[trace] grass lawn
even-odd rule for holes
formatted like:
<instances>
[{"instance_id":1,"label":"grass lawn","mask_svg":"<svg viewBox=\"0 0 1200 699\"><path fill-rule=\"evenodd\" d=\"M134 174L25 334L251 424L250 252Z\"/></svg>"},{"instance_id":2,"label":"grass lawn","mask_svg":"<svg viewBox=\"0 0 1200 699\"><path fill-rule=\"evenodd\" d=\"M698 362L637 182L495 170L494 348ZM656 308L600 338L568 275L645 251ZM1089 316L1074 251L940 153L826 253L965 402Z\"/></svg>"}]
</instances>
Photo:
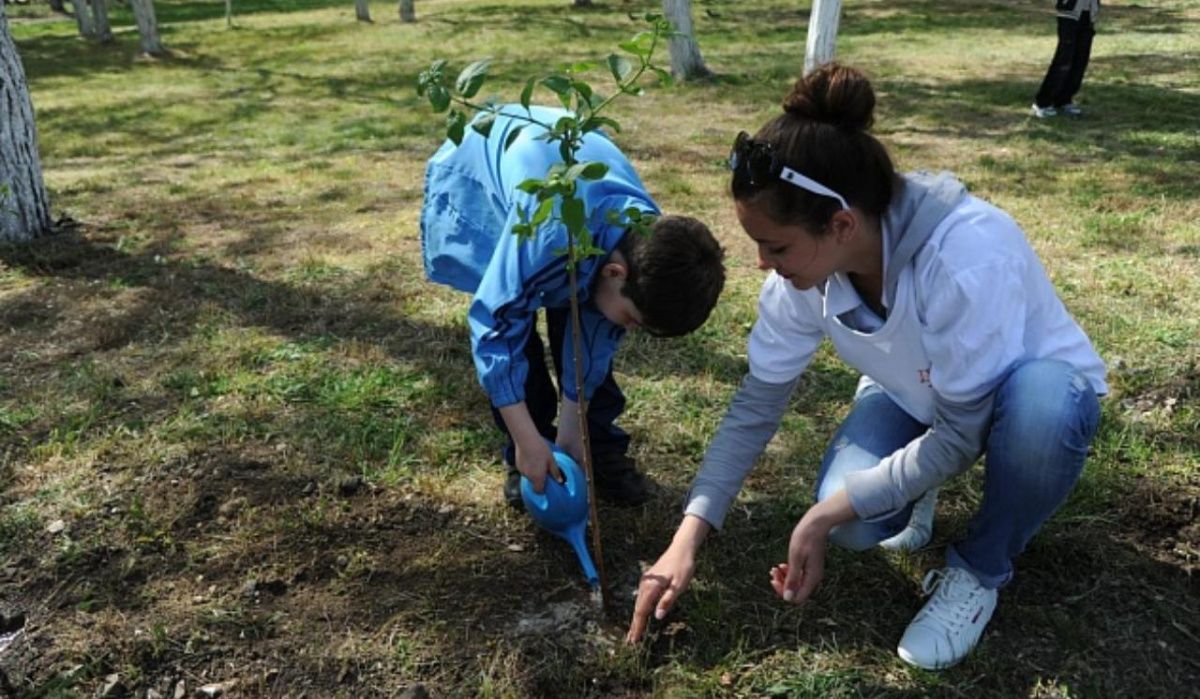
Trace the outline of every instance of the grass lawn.
<instances>
[{"instance_id":1,"label":"grass lawn","mask_svg":"<svg viewBox=\"0 0 1200 699\"><path fill-rule=\"evenodd\" d=\"M349 0L237 1L231 30L221 2L157 2L166 59L142 59L127 4L111 10L117 43L103 47L77 39L73 20L33 5L8 8L35 104L46 181L64 232L28 245L0 247L0 614L26 614L25 630L0 651L0 668L13 694L85 698L113 680L136 697L225 682L226 696L394 696L419 684L435 696L1188 696L1200 685L1200 0L1148 0L1104 5L1079 119L1033 120L1026 113L1055 46L1052 3L1041 0L864 0L845 4L837 55L871 75L879 93L876 130L903 169L947 169L1021 222L1071 310L1109 363L1111 388L1093 455L1074 494L1025 552L978 651L958 668L936 674L912 670L894 655L895 643L920 603L920 579L964 529L980 498L981 467L943 491L933 547L912 555L830 553L827 580L812 602L796 609L776 601L766 578L810 496L827 438L847 410L857 375L824 349L719 537L706 544L691 591L638 649L620 645L640 567L663 551L679 518L679 503L741 375L762 274L733 214L723 162L734 134L772 116L803 62L808 5L760 0L700 0L696 33L713 81L649 90L616 106L623 145L663 208L708 220L726 248L731 277L714 318L688 339L630 338L617 358L636 458L661 488L652 503L635 511L601 507L607 565L619 609L595 618L571 552L502 504L498 441L471 366L465 297L424 281L417 232L424 162L445 131L414 91L416 75L438 56L458 67L485 54L494 60L489 90L515 100L526 77L570 61L602 58L642 27L627 16L659 5L638 0L606 0L591 10L572 10L568 0L422 0L414 25L399 22L394 5L374 4L375 24L357 23Z\"/></svg>"}]
</instances>

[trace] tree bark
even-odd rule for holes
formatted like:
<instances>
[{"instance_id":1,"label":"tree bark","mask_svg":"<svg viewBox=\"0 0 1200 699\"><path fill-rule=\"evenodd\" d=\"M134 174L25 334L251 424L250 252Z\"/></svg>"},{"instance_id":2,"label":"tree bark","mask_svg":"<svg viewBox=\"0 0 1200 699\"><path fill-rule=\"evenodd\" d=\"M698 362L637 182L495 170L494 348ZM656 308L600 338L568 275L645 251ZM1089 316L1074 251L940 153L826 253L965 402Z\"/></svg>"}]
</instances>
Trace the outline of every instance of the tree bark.
<instances>
[{"instance_id":1,"label":"tree bark","mask_svg":"<svg viewBox=\"0 0 1200 699\"><path fill-rule=\"evenodd\" d=\"M694 37L691 2L687 0L664 0L663 4L664 14L676 33L669 40L669 51L672 74L676 79L684 81L712 76L712 72L705 65Z\"/></svg>"},{"instance_id":2,"label":"tree bark","mask_svg":"<svg viewBox=\"0 0 1200 699\"><path fill-rule=\"evenodd\" d=\"M399 0L399 15L402 22L416 22L414 4L414 0Z\"/></svg>"},{"instance_id":3,"label":"tree bark","mask_svg":"<svg viewBox=\"0 0 1200 699\"><path fill-rule=\"evenodd\" d=\"M841 0L813 0L808 31L804 71L805 75L817 67L832 60L835 54L837 33L840 16Z\"/></svg>"},{"instance_id":4,"label":"tree bark","mask_svg":"<svg viewBox=\"0 0 1200 699\"><path fill-rule=\"evenodd\" d=\"M114 41L114 38L108 16L107 0L91 0L94 23L93 25L94 33L93 39L102 43L109 43Z\"/></svg>"},{"instance_id":5,"label":"tree bark","mask_svg":"<svg viewBox=\"0 0 1200 699\"><path fill-rule=\"evenodd\" d=\"M37 146L37 136L32 105L23 68L10 33L4 6L0 2L0 241L22 241L31 239L48 232L51 227L49 200L45 189Z\"/></svg>"},{"instance_id":6,"label":"tree bark","mask_svg":"<svg viewBox=\"0 0 1200 699\"><path fill-rule=\"evenodd\" d=\"M153 0L131 0L131 4L140 35L142 52L148 55L155 56L164 55L166 51L159 36Z\"/></svg>"},{"instance_id":7,"label":"tree bark","mask_svg":"<svg viewBox=\"0 0 1200 699\"><path fill-rule=\"evenodd\" d=\"M368 23L372 22L369 12L368 0L355 0L356 16L358 21L366 22Z\"/></svg>"},{"instance_id":8,"label":"tree bark","mask_svg":"<svg viewBox=\"0 0 1200 699\"><path fill-rule=\"evenodd\" d=\"M96 36L92 20L91 9L86 0L72 0L75 18L80 36L86 39L92 39Z\"/></svg>"},{"instance_id":9,"label":"tree bark","mask_svg":"<svg viewBox=\"0 0 1200 699\"><path fill-rule=\"evenodd\" d=\"M225 0L225 9L226 11L225 16L226 20L227 28L233 28L233 15L232 0Z\"/></svg>"}]
</instances>

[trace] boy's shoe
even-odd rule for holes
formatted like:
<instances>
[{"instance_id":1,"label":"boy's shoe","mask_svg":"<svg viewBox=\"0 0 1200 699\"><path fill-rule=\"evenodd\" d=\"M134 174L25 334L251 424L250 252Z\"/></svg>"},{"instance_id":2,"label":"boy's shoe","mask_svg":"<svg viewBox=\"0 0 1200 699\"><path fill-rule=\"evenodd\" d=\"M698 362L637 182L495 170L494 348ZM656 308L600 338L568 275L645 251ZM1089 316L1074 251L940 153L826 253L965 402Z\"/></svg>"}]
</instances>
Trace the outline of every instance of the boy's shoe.
<instances>
[{"instance_id":1,"label":"boy's shoe","mask_svg":"<svg viewBox=\"0 0 1200 699\"><path fill-rule=\"evenodd\" d=\"M508 470L506 480L503 488L503 492L505 500L509 506L520 511L524 511L524 503L520 488L521 473L513 466L508 464Z\"/></svg>"},{"instance_id":2,"label":"boy's shoe","mask_svg":"<svg viewBox=\"0 0 1200 699\"><path fill-rule=\"evenodd\" d=\"M899 643L897 651L901 659L912 665L929 670L943 669L954 665L966 657L977 644L995 609L998 591L982 587L976 578L964 568L947 567L942 569L929 571L923 582L923 589L926 594L933 592L932 596L911 622Z\"/></svg>"},{"instance_id":3,"label":"boy's shoe","mask_svg":"<svg viewBox=\"0 0 1200 699\"><path fill-rule=\"evenodd\" d=\"M907 552L919 550L930 542L932 534L933 522L938 493L938 488L933 488L920 497L914 504L909 521L905 529L893 536L880 542L879 546L887 550Z\"/></svg>"},{"instance_id":4,"label":"boy's shoe","mask_svg":"<svg viewBox=\"0 0 1200 699\"><path fill-rule=\"evenodd\" d=\"M651 497L650 482L636 469L636 461L622 453L595 457L594 470L595 490L598 497L612 504L628 506L642 505Z\"/></svg>"},{"instance_id":5,"label":"boy's shoe","mask_svg":"<svg viewBox=\"0 0 1200 699\"><path fill-rule=\"evenodd\" d=\"M1044 107L1040 107L1035 103L1032 104L1031 111L1032 115L1037 118L1042 119L1054 117L1058 115L1058 110L1051 106Z\"/></svg>"},{"instance_id":6,"label":"boy's shoe","mask_svg":"<svg viewBox=\"0 0 1200 699\"><path fill-rule=\"evenodd\" d=\"M1078 118L1082 116L1083 112L1082 108L1072 102L1058 108L1057 111L1067 116Z\"/></svg>"}]
</instances>

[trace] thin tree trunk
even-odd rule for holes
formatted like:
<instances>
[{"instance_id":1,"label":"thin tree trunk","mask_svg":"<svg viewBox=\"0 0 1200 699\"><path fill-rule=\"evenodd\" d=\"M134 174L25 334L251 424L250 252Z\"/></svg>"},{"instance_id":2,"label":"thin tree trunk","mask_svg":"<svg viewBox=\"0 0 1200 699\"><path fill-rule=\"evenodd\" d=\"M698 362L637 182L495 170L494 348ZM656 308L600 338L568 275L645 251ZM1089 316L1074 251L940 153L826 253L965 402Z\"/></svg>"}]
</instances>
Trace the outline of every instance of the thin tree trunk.
<instances>
[{"instance_id":1,"label":"thin tree trunk","mask_svg":"<svg viewBox=\"0 0 1200 699\"><path fill-rule=\"evenodd\" d=\"M62 14L66 14L66 12L64 4L64 0L49 0L49 4L53 12L54 11Z\"/></svg>"},{"instance_id":2,"label":"thin tree trunk","mask_svg":"<svg viewBox=\"0 0 1200 699\"><path fill-rule=\"evenodd\" d=\"M75 18L80 36L86 39L93 39L95 35L90 8L86 0L72 0Z\"/></svg>"},{"instance_id":3,"label":"thin tree trunk","mask_svg":"<svg viewBox=\"0 0 1200 699\"><path fill-rule=\"evenodd\" d=\"M107 0L91 0L94 22L94 39L102 43L109 43L115 41L109 21L107 9Z\"/></svg>"},{"instance_id":4,"label":"thin tree trunk","mask_svg":"<svg viewBox=\"0 0 1200 699\"><path fill-rule=\"evenodd\" d=\"M711 72L705 65L694 37L691 2L687 0L664 0L663 5L665 18L671 23L675 33L669 40L669 50L672 73L676 78L683 81L712 76Z\"/></svg>"},{"instance_id":5,"label":"thin tree trunk","mask_svg":"<svg viewBox=\"0 0 1200 699\"><path fill-rule=\"evenodd\" d=\"M805 75L823 64L832 61L835 54L837 33L840 16L841 0L813 0L808 32L804 70Z\"/></svg>"},{"instance_id":6,"label":"thin tree trunk","mask_svg":"<svg viewBox=\"0 0 1200 699\"><path fill-rule=\"evenodd\" d=\"M358 21L366 22L368 23L372 22L369 11L368 0L355 0L356 16Z\"/></svg>"},{"instance_id":7,"label":"thin tree trunk","mask_svg":"<svg viewBox=\"0 0 1200 699\"><path fill-rule=\"evenodd\" d=\"M155 56L166 54L166 52L159 35L153 0L131 0L131 4L140 35L142 52L148 55Z\"/></svg>"},{"instance_id":8,"label":"thin tree trunk","mask_svg":"<svg viewBox=\"0 0 1200 699\"><path fill-rule=\"evenodd\" d=\"M232 0L225 0L225 9L226 11L225 16L226 20L227 28L233 28L233 15Z\"/></svg>"},{"instance_id":9,"label":"thin tree trunk","mask_svg":"<svg viewBox=\"0 0 1200 699\"><path fill-rule=\"evenodd\" d=\"M402 22L416 22L414 4L414 0L399 0L399 15Z\"/></svg>"},{"instance_id":10,"label":"thin tree trunk","mask_svg":"<svg viewBox=\"0 0 1200 699\"><path fill-rule=\"evenodd\" d=\"M25 74L10 33L4 6L0 2L0 241L18 241L29 240L50 231L51 225L49 202L43 179L37 144L37 132Z\"/></svg>"}]
</instances>

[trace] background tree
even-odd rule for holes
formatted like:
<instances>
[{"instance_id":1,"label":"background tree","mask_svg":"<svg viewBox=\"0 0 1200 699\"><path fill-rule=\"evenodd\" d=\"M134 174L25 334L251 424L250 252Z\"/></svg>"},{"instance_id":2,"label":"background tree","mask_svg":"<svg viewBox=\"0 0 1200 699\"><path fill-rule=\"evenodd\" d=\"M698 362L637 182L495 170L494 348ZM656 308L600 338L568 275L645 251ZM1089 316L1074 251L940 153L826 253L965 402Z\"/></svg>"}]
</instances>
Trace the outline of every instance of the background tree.
<instances>
[{"instance_id":1,"label":"background tree","mask_svg":"<svg viewBox=\"0 0 1200 699\"><path fill-rule=\"evenodd\" d=\"M814 0L809 22L804 69L805 75L816 67L832 60L835 54L836 40L840 15L841 0Z\"/></svg>"},{"instance_id":2,"label":"background tree","mask_svg":"<svg viewBox=\"0 0 1200 699\"><path fill-rule=\"evenodd\" d=\"M398 5L400 19L404 22L415 22L415 17L414 0L399 0L399 7Z\"/></svg>"},{"instance_id":3,"label":"background tree","mask_svg":"<svg viewBox=\"0 0 1200 699\"><path fill-rule=\"evenodd\" d=\"M675 31L669 41L669 52L672 75L679 80L687 80L708 77L713 74L705 65L694 37L691 1L687 0L663 0L664 17L673 25Z\"/></svg>"},{"instance_id":4,"label":"background tree","mask_svg":"<svg viewBox=\"0 0 1200 699\"><path fill-rule=\"evenodd\" d=\"M369 12L368 0L355 0L356 14L357 20L370 23L372 21Z\"/></svg>"},{"instance_id":5,"label":"background tree","mask_svg":"<svg viewBox=\"0 0 1200 699\"><path fill-rule=\"evenodd\" d=\"M154 56L163 55L166 51L159 36L153 0L130 0L140 36L141 46L143 53Z\"/></svg>"},{"instance_id":6,"label":"background tree","mask_svg":"<svg viewBox=\"0 0 1200 699\"><path fill-rule=\"evenodd\" d=\"M66 15L66 12L64 4L64 0L49 0L49 5L53 11L61 13Z\"/></svg>"},{"instance_id":7,"label":"background tree","mask_svg":"<svg viewBox=\"0 0 1200 699\"><path fill-rule=\"evenodd\" d=\"M225 16L227 28L233 28L233 15L232 0L225 0Z\"/></svg>"},{"instance_id":8,"label":"background tree","mask_svg":"<svg viewBox=\"0 0 1200 699\"><path fill-rule=\"evenodd\" d=\"M107 10L107 0L91 0L92 13L93 17L93 39L102 43L109 43L115 40L112 32Z\"/></svg>"},{"instance_id":9,"label":"background tree","mask_svg":"<svg viewBox=\"0 0 1200 699\"><path fill-rule=\"evenodd\" d=\"M0 241L28 240L50 231L51 223L48 197L45 189L37 146L37 136L33 112L24 71L9 30L4 4L0 2Z\"/></svg>"},{"instance_id":10,"label":"background tree","mask_svg":"<svg viewBox=\"0 0 1200 699\"><path fill-rule=\"evenodd\" d=\"M80 36L86 39L92 39L95 35L90 7L89 6L87 0L72 0L73 5L74 15Z\"/></svg>"}]
</instances>

